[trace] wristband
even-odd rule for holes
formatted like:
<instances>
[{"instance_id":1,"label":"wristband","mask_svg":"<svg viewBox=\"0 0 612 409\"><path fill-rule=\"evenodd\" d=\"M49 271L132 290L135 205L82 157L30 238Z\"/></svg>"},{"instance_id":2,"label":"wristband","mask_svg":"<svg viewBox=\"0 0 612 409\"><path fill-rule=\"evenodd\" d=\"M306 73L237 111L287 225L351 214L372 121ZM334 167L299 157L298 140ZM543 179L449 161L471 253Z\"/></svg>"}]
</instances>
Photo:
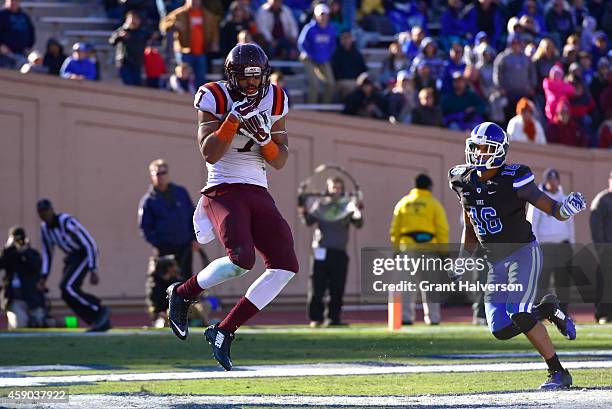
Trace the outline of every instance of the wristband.
<instances>
[{"instance_id":1,"label":"wristband","mask_svg":"<svg viewBox=\"0 0 612 409\"><path fill-rule=\"evenodd\" d=\"M266 160L271 161L275 159L278 155L280 151L278 146L274 141L270 141L269 143L260 147L260 151L262 155Z\"/></svg>"},{"instance_id":2,"label":"wristband","mask_svg":"<svg viewBox=\"0 0 612 409\"><path fill-rule=\"evenodd\" d=\"M226 119L221 125L218 130L214 132L215 136L224 142L229 144L232 140L238 129L240 122L235 122L231 120L229 115Z\"/></svg>"}]
</instances>

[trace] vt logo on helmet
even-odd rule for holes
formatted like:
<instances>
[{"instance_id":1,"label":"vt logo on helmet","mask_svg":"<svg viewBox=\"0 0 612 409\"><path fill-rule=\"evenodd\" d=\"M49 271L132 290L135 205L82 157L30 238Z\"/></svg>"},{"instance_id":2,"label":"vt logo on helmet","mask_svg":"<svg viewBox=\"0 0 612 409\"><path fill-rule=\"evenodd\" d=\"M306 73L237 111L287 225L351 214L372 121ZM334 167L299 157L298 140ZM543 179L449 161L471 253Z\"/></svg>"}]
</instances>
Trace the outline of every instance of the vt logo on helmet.
<instances>
[{"instance_id":1,"label":"vt logo on helmet","mask_svg":"<svg viewBox=\"0 0 612 409\"><path fill-rule=\"evenodd\" d=\"M509 147L508 137L502 128L496 124L491 122L485 122L478 125L472 130L470 135L466 140L465 154L467 164L481 171L489 169L499 168L504 164Z\"/></svg>"},{"instance_id":2,"label":"vt logo on helmet","mask_svg":"<svg viewBox=\"0 0 612 409\"><path fill-rule=\"evenodd\" d=\"M258 45L250 43L236 45L230 52L227 57L225 63L225 73L227 80L227 88L233 100L238 101L243 100L244 98L261 100L268 93L270 82L270 73L271 71L267 55Z\"/></svg>"}]
</instances>

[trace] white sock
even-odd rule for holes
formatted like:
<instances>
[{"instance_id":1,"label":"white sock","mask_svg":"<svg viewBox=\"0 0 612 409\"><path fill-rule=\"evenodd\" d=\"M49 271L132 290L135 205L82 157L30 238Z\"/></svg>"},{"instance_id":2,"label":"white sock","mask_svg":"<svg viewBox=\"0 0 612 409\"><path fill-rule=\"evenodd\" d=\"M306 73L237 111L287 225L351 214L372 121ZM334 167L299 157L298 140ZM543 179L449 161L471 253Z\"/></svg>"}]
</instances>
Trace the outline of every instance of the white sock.
<instances>
[{"instance_id":1,"label":"white sock","mask_svg":"<svg viewBox=\"0 0 612 409\"><path fill-rule=\"evenodd\" d=\"M249 288L246 293L245 297L255 305L260 311L275 298L295 274L293 272L281 269L267 269Z\"/></svg>"},{"instance_id":2,"label":"white sock","mask_svg":"<svg viewBox=\"0 0 612 409\"><path fill-rule=\"evenodd\" d=\"M241 268L230 261L229 257L225 256L214 260L207 266L197 274L197 281L199 286L203 289L207 289L233 278L241 276L248 272L249 270Z\"/></svg>"}]
</instances>

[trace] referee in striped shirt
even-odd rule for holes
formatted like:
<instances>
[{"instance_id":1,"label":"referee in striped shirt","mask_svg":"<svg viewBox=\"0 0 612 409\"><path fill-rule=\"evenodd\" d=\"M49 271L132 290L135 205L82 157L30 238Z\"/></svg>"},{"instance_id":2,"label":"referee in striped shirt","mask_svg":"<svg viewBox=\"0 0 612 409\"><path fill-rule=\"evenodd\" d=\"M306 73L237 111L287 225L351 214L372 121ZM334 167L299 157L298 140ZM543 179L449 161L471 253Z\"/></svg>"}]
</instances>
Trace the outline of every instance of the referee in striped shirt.
<instances>
[{"instance_id":1,"label":"referee in striped shirt","mask_svg":"<svg viewBox=\"0 0 612 409\"><path fill-rule=\"evenodd\" d=\"M37 210L41 221L42 263L40 289L44 288L50 271L54 248L56 244L66 255L64 262L63 276L60 285L62 298L75 313L90 326L89 331L95 332L108 330L110 326L110 312L108 308L103 306L98 298L90 294L84 292L81 288L86 275L90 271L90 281L92 285L97 285L99 278L97 274L98 252L95 241L83 226L72 216L66 213L55 214L51 202L47 199L42 199L37 202Z\"/></svg>"}]
</instances>

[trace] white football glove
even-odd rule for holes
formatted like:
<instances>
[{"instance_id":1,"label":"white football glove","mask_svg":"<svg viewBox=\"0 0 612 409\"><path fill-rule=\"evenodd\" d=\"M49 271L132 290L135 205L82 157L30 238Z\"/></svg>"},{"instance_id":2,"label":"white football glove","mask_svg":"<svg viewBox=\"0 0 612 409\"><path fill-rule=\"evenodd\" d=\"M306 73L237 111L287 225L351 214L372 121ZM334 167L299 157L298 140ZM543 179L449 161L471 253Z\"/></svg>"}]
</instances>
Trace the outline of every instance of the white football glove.
<instances>
[{"instance_id":1,"label":"white football glove","mask_svg":"<svg viewBox=\"0 0 612 409\"><path fill-rule=\"evenodd\" d=\"M580 192L571 192L566 198L563 202L560 208L560 214L563 218L568 219L582 211L586 209L586 202L583 196Z\"/></svg>"},{"instance_id":2,"label":"white football glove","mask_svg":"<svg viewBox=\"0 0 612 409\"><path fill-rule=\"evenodd\" d=\"M259 110L256 103L256 99L252 99L250 102L246 97L243 101L235 101L232 105L229 115L233 115L242 122L247 119L251 118L259 113Z\"/></svg>"},{"instance_id":3,"label":"white football glove","mask_svg":"<svg viewBox=\"0 0 612 409\"><path fill-rule=\"evenodd\" d=\"M261 146L268 144L271 140L271 124L267 115L263 114L258 114L250 118L243 120L241 126L238 131L238 133L253 140L256 143Z\"/></svg>"}]
</instances>

